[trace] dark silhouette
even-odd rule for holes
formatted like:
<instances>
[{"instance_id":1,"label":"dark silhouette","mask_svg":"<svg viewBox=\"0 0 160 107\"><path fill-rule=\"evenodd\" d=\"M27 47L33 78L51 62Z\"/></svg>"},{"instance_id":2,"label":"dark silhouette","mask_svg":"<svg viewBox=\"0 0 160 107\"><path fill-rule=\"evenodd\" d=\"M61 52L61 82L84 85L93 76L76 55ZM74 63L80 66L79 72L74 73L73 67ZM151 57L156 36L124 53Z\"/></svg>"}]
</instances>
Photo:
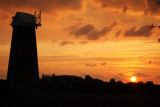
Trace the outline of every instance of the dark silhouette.
<instances>
[{"instance_id":1,"label":"dark silhouette","mask_svg":"<svg viewBox=\"0 0 160 107\"><path fill-rule=\"evenodd\" d=\"M85 78L69 75L63 75L57 76L54 74L51 75L43 74L41 78L39 79L37 52L36 40L35 29L36 28L41 25L41 14L36 15L26 14L28 13L17 12L11 24L13 28L13 31L11 47L9 63L8 69L7 80L0 80L0 96L1 106L9 107L13 106L32 107L30 106L37 107L69 107L86 107L120 107L118 106L127 107L135 107L139 106L144 107L149 107L153 106L154 107L160 104L160 85L156 85L151 80L145 83L141 82L133 83L134 82L124 83L120 81L116 81L113 77L109 82L105 82L99 79L93 79L90 75L86 75Z\"/></svg>"},{"instance_id":2,"label":"dark silhouette","mask_svg":"<svg viewBox=\"0 0 160 107\"><path fill-rule=\"evenodd\" d=\"M142 81L135 83L131 82L127 83L126 84L120 81L116 81L113 77L110 81L111 82L105 82L101 80L97 79L93 79L91 76L87 75L86 74L85 78L79 77L78 76L64 75L56 76L55 74L49 75L46 74L46 75L43 74L40 80L40 88L42 93L45 92L86 92L93 93L91 92L98 93L102 93L100 92L107 93L160 93L160 85L157 85L155 84L151 81L149 81L145 83L141 82ZM4 90L2 91L0 91L1 92L7 92L7 81L5 80L0 80L0 90Z\"/></svg>"},{"instance_id":3,"label":"dark silhouette","mask_svg":"<svg viewBox=\"0 0 160 107\"><path fill-rule=\"evenodd\" d=\"M39 96L18 96L20 95L14 96L6 96L7 90L6 80L0 80L0 90L1 105L4 106L8 105L9 106L17 106L16 100L20 102L18 104L22 105L25 107L31 106L50 107L62 107L66 106L73 107L113 107L117 106L128 107L136 107L134 106L149 107L154 106L154 107L159 105L160 97L160 85L155 85L153 82L149 81L145 83L141 82L134 83L130 82L128 83L124 83L120 81L116 81L113 77L109 82L105 82L101 80L92 78L91 76L87 75L83 78L81 77L68 75L64 75L56 76L55 74L49 75L44 75L44 73L40 79L40 92ZM9 101L11 103L6 103Z\"/></svg>"},{"instance_id":4,"label":"dark silhouette","mask_svg":"<svg viewBox=\"0 0 160 107\"><path fill-rule=\"evenodd\" d=\"M107 93L159 93L160 91L160 85L156 85L151 81L145 82L147 83L139 82L135 83L131 82L124 84L124 83L120 81L116 81L113 77L110 81L111 82L105 82L101 80L97 79L93 79L91 76L87 75L83 78L76 76L69 76L65 75L61 76L49 75L44 75L43 73L41 80L40 78L40 83L41 91L44 92L89 92L102 93L100 92Z\"/></svg>"},{"instance_id":5,"label":"dark silhouette","mask_svg":"<svg viewBox=\"0 0 160 107\"><path fill-rule=\"evenodd\" d=\"M9 89L11 94L18 94L18 93L22 94L22 93L26 94L30 94L34 93L38 91L39 83L38 84L39 78L38 63L37 54L36 37L35 32L35 28L36 28L41 25L39 21L40 15L38 15L38 19L36 15L32 15L27 13L19 12L17 12L15 16L11 18L13 18L11 25L13 27L13 31L11 47L10 54L8 70L7 79L9 85Z\"/></svg>"}]
</instances>

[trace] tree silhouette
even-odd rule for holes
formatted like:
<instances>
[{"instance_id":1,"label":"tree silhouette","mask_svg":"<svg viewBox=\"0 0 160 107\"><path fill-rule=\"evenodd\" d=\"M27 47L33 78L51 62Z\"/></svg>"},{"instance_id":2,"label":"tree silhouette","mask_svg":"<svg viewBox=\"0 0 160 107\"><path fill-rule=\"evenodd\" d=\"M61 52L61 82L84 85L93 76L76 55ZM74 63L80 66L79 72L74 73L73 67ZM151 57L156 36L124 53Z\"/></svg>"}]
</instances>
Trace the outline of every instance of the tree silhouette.
<instances>
[{"instance_id":1,"label":"tree silhouette","mask_svg":"<svg viewBox=\"0 0 160 107\"><path fill-rule=\"evenodd\" d=\"M107 82L105 82L101 80L97 79L93 79L91 76L87 75L86 75L84 79L80 77L76 76L71 76L67 75L57 76L54 74L52 76L50 75L45 75L43 74L41 79L40 80L41 86L41 90L44 91L55 92L53 91L62 92L104 92L123 93L138 92L142 93L149 92L153 93L154 92L159 92L160 88L160 86L158 85L153 84L152 80L145 83L141 82L142 81L135 83L131 82L124 84L124 83L120 81L116 82L117 81L113 78L109 80L111 81Z\"/></svg>"},{"instance_id":2,"label":"tree silhouette","mask_svg":"<svg viewBox=\"0 0 160 107\"><path fill-rule=\"evenodd\" d=\"M116 81L113 77L109 82L105 82L99 79L95 79L88 75L85 76L85 78L80 77L76 76L68 75L63 75L57 76L54 74L51 75L43 74L41 78L40 79L40 90L42 93L59 92L84 92L105 93L134 93L159 93L160 91L160 85L156 85L151 81L149 81L145 83L141 82L142 81L135 83L131 82L127 83L124 83L120 81ZM0 91L2 94L7 93L8 88L7 85L7 81L5 80L0 80L0 87L1 85Z\"/></svg>"}]
</instances>

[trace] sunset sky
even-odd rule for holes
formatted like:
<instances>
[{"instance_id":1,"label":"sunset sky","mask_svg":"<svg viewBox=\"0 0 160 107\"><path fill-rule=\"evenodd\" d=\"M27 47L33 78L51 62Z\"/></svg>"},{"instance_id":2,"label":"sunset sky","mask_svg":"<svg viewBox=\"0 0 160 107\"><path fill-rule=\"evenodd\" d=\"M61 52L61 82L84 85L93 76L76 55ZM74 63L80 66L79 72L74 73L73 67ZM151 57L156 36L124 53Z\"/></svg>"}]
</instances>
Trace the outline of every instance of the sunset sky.
<instances>
[{"instance_id":1,"label":"sunset sky","mask_svg":"<svg viewBox=\"0 0 160 107\"><path fill-rule=\"evenodd\" d=\"M159 42L160 34L160 29L158 28L149 29L149 27L152 23L155 25L160 25L160 0L0 0L0 63L0 79L6 79L8 66L9 56L12 34L12 28L10 25L12 18L16 13L17 11L22 12L26 12L32 14L36 11L38 12L41 8L42 14L42 26L37 29L36 32L38 52L38 59L40 76L43 74L50 74L54 73L57 75L75 75L83 77L86 75L90 75L91 77L101 79L108 82L112 77L125 83L130 81L131 76L137 77L137 81L152 81L157 84L160 84L160 40Z\"/></svg>"}]
</instances>

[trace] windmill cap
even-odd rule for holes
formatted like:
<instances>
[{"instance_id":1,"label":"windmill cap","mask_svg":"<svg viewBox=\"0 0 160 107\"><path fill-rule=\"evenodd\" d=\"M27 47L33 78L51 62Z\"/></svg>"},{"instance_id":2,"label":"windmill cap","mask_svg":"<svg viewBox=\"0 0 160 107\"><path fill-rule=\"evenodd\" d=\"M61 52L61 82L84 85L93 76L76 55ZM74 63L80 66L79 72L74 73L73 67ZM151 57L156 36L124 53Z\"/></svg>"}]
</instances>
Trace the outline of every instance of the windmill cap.
<instances>
[{"instance_id":1,"label":"windmill cap","mask_svg":"<svg viewBox=\"0 0 160 107\"><path fill-rule=\"evenodd\" d=\"M34 15L22 12L17 12L15 16L11 18L13 19L12 24L11 22L12 27L15 26L36 26L36 19Z\"/></svg>"}]
</instances>

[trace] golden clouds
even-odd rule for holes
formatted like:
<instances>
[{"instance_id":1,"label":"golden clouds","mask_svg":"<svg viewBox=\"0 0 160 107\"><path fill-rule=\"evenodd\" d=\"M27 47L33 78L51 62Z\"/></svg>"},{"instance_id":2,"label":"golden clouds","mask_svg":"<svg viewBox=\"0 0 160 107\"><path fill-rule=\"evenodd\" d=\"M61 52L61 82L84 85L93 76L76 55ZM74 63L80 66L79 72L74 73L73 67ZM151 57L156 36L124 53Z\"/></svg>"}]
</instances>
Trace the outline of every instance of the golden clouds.
<instances>
[{"instance_id":1,"label":"golden clouds","mask_svg":"<svg viewBox=\"0 0 160 107\"><path fill-rule=\"evenodd\" d=\"M122 9L124 13L128 10L130 10L134 12L141 12L145 14L146 15L154 15L159 16L160 8L160 0L94 0L100 3L101 7L105 8L109 8Z\"/></svg>"},{"instance_id":2,"label":"golden clouds","mask_svg":"<svg viewBox=\"0 0 160 107\"><path fill-rule=\"evenodd\" d=\"M83 0L0 0L0 9L8 12L14 10L21 9L19 8L24 8L24 9L26 8L41 9L46 12L51 11L59 11L67 9L73 10L77 10L81 9L83 4Z\"/></svg>"},{"instance_id":3,"label":"golden clouds","mask_svg":"<svg viewBox=\"0 0 160 107\"><path fill-rule=\"evenodd\" d=\"M103 8L110 8L123 9L123 12L125 10L126 12L127 9L135 11L144 11L145 7L145 3L144 0L94 0L100 3Z\"/></svg>"}]
</instances>

